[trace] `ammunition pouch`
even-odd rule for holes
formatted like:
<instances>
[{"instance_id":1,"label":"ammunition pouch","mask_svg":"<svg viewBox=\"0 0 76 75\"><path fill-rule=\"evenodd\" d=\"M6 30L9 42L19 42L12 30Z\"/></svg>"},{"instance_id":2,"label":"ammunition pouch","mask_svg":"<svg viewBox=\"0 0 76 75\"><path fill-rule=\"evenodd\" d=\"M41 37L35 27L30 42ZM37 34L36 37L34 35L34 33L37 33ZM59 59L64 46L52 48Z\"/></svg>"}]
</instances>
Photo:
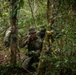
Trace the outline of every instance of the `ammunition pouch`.
<instances>
[{"instance_id":1,"label":"ammunition pouch","mask_svg":"<svg viewBox=\"0 0 76 75\"><path fill-rule=\"evenodd\" d=\"M28 56L36 57L34 56L39 57L40 55L40 51L39 50L35 51L34 50L27 53Z\"/></svg>"}]
</instances>

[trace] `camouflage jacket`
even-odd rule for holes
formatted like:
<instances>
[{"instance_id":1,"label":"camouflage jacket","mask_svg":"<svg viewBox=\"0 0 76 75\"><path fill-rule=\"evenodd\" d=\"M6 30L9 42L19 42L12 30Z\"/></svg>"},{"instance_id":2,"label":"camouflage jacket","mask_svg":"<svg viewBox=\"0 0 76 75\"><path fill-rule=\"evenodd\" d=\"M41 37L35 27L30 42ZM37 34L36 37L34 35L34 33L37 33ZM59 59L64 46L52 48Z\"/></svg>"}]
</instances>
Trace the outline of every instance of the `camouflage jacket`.
<instances>
[{"instance_id":1,"label":"camouflage jacket","mask_svg":"<svg viewBox=\"0 0 76 75\"><path fill-rule=\"evenodd\" d=\"M27 44L28 51L33 51L40 50L41 52L42 46L42 41L40 37L39 39L38 35L36 38L32 40L30 39L28 39L30 40L25 43L23 42L21 45L21 47L25 47Z\"/></svg>"}]
</instances>

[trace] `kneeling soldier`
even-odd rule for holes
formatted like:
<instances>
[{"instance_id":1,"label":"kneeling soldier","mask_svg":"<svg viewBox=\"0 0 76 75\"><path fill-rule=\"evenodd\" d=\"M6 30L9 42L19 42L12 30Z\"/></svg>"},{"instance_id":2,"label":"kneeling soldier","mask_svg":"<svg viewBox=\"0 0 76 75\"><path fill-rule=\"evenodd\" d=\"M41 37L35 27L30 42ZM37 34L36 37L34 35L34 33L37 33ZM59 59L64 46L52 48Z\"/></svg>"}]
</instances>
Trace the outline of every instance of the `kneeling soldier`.
<instances>
[{"instance_id":1,"label":"kneeling soldier","mask_svg":"<svg viewBox=\"0 0 76 75\"><path fill-rule=\"evenodd\" d=\"M33 70L35 68L31 66L35 63L38 63L40 54L42 47L42 43L41 39L37 36L36 32L37 32L35 28L30 28L29 30L29 34L27 38L28 39L24 39L26 40L19 46L24 47L27 45L28 51L27 55L26 53L26 58L24 60L22 65L24 69L29 69L27 70L32 69Z\"/></svg>"}]
</instances>

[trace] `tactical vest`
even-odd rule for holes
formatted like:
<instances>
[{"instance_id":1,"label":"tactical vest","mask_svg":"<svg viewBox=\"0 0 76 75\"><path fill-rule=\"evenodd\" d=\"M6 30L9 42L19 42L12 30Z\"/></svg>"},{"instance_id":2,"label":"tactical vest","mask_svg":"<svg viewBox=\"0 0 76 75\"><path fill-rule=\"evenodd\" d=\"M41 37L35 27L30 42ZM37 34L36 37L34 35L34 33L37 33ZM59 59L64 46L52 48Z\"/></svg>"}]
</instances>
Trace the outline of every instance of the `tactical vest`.
<instances>
[{"instance_id":1,"label":"tactical vest","mask_svg":"<svg viewBox=\"0 0 76 75\"><path fill-rule=\"evenodd\" d=\"M29 40L27 44L28 46L28 50L30 51L35 50L33 51L40 50L42 49L42 42L40 38L38 37L37 37L33 40Z\"/></svg>"}]
</instances>

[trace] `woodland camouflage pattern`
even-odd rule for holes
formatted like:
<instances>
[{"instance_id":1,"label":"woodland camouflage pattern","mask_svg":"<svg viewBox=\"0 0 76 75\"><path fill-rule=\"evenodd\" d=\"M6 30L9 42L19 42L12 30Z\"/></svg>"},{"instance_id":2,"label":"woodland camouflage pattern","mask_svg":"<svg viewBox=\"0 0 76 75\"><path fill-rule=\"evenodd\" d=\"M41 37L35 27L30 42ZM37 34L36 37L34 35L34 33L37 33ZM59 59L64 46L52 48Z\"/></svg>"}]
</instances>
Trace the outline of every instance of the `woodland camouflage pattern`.
<instances>
[{"instance_id":1,"label":"woodland camouflage pattern","mask_svg":"<svg viewBox=\"0 0 76 75\"><path fill-rule=\"evenodd\" d=\"M22 65L24 69L28 69L31 68L32 67L32 64L37 63L39 60L40 53L42 48L42 42L41 38L36 35L34 39L32 40L30 35L30 39L25 43L23 42L21 45L21 47L25 47L27 45L28 52L25 57ZM33 31L31 33L34 31L32 30L29 31ZM31 66L31 67L30 67L30 66Z\"/></svg>"}]
</instances>

